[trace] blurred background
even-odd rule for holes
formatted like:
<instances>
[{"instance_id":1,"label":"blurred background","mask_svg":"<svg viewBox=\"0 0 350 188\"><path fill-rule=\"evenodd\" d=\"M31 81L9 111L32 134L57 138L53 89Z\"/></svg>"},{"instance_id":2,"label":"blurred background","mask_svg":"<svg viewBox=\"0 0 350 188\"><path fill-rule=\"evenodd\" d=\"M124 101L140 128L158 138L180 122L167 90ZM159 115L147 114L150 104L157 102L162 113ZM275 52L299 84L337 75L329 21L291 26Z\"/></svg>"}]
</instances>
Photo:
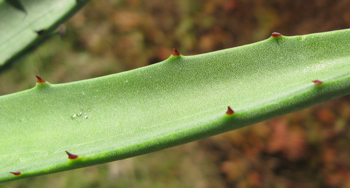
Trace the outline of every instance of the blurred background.
<instances>
[{"instance_id":1,"label":"blurred background","mask_svg":"<svg viewBox=\"0 0 350 188\"><path fill-rule=\"evenodd\" d=\"M65 83L129 70L159 62L169 57L174 46L184 55L198 54L251 43L268 38L274 30L288 36L350 28L350 0L317 0L313 1L293 0L180 0L173 1L155 0L109 0L101 1L93 0L65 24L65 34L55 36L24 57L17 60L13 67L0 74L0 96L34 87L36 79L33 75L38 75L52 83ZM199 188L250 187L350 187L350 131L349 127L350 117L350 97L346 96L320 105L244 128L165 150L128 159L90 167L10 182L0 184L1 188L49 187L54 188L72 187L76 188L139 187L153 188L162 187L172 188L179 187Z\"/></svg>"}]
</instances>

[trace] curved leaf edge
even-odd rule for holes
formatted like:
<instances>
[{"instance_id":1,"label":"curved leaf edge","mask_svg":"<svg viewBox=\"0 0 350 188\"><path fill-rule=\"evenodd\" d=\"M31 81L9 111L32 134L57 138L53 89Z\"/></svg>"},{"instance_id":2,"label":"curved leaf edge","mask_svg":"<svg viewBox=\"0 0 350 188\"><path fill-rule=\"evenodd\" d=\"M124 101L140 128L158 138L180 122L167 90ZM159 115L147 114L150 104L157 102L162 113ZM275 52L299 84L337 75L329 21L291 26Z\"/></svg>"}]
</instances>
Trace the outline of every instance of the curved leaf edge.
<instances>
[{"instance_id":1,"label":"curved leaf edge","mask_svg":"<svg viewBox=\"0 0 350 188\"><path fill-rule=\"evenodd\" d=\"M104 153L99 155L80 156L78 160L69 160L66 154L62 153L62 157L68 161L64 164L56 164L48 165L46 169L41 169L38 171L26 171L26 169L15 169L21 170L22 174L17 176L11 175L1 178L0 181L3 182L22 178L29 177L66 170L70 169L79 168L126 158L144 154L186 143L236 129L289 113L296 111L324 102L350 94L350 75L346 74L342 74L326 80L322 80L323 84L319 86L315 86L310 80L308 84L293 91L281 95L274 100L267 100L255 105L255 107L248 110L234 109L234 105L230 104L236 112L232 115L225 115L227 106L222 106L222 113L218 114L209 122L203 123L199 123L196 127L172 134L146 142L142 144L138 144ZM195 56L185 56L177 57L169 56L171 57L161 63L113 75L112 75L80 81L62 84L37 84L34 88L17 93L1 96L1 98L12 97L28 92L36 91L50 87L64 87L73 84L79 84L105 78L125 74L131 74L142 69L148 69L163 63L173 63L180 58L190 58ZM271 40L275 40L274 37L257 43L262 43ZM245 46L235 48L242 48L257 44L253 43ZM337 32L343 32L344 30L338 31L326 32L330 34ZM209 55L216 52L206 54Z\"/></svg>"}]
</instances>

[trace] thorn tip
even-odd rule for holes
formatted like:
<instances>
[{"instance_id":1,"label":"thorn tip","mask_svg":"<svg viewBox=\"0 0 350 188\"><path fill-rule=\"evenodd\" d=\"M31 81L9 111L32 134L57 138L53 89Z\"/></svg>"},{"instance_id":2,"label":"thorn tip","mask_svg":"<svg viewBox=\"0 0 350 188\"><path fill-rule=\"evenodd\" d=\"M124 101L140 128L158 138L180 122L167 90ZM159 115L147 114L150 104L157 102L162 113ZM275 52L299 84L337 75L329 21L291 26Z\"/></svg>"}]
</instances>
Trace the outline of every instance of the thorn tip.
<instances>
[{"instance_id":1,"label":"thorn tip","mask_svg":"<svg viewBox=\"0 0 350 188\"><path fill-rule=\"evenodd\" d=\"M226 112L227 115L231 115L235 113L234 112L229 105L228 108Z\"/></svg>"},{"instance_id":2,"label":"thorn tip","mask_svg":"<svg viewBox=\"0 0 350 188\"><path fill-rule=\"evenodd\" d=\"M176 48L172 49L174 50L172 54L174 56L179 56L180 54Z\"/></svg>"},{"instance_id":3,"label":"thorn tip","mask_svg":"<svg viewBox=\"0 0 350 188\"><path fill-rule=\"evenodd\" d=\"M273 32L271 35L271 37L278 38L276 37L281 37L283 35L277 32Z\"/></svg>"},{"instance_id":4,"label":"thorn tip","mask_svg":"<svg viewBox=\"0 0 350 188\"><path fill-rule=\"evenodd\" d=\"M43 33L44 35L45 29L40 29L42 30L35 31L40 37Z\"/></svg>"},{"instance_id":5,"label":"thorn tip","mask_svg":"<svg viewBox=\"0 0 350 188\"><path fill-rule=\"evenodd\" d=\"M79 156L71 153L66 150L65 152L67 153L69 159L75 159L79 157Z\"/></svg>"},{"instance_id":6,"label":"thorn tip","mask_svg":"<svg viewBox=\"0 0 350 188\"><path fill-rule=\"evenodd\" d=\"M46 83L46 81L40 77L36 75L37 81L37 83Z\"/></svg>"},{"instance_id":7,"label":"thorn tip","mask_svg":"<svg viewBox=\"0 0 350 188\"><path fill-rule=\"evenodd\" d=\"M21 174L21 172L10 172L11 174L16 175L16 176Z\"/></svg>"},{"instance_id":8,"label":"thorn tip","mask_svg":"<svg viewBox=\"0 0 350 188\"><path fill-rule=\"evenodd\" d=\"M318 86L322 84L323 84L323 82L319 80L313 80L312 82L316 85L314 86Z\"/></svg>"}]
</instances>

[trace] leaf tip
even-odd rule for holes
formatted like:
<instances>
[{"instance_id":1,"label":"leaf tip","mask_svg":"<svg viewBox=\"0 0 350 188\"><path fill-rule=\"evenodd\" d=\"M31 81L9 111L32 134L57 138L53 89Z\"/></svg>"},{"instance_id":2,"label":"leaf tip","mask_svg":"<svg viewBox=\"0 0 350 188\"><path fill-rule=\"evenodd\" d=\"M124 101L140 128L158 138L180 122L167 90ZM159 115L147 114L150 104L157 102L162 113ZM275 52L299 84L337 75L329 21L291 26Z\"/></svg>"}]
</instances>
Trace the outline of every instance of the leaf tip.
<instances>
[{"instance_id":1,"label":"leaf tip","mask_svg":"<svg viewBox=\"0 0 350 188\"><path fill-rule=\"evenodd\" d=\"M68 156L68 159L75 159L79 157L79 156L71 153L66 150L67 151L65 151Z\"/></svg>"},{"instance_id":2,"label":"leaf tip","mask_svg":"<svg viewBox=\"0 0 350 188\"><path fill-rule=\"evenodd\" d=\"M12 174L16 176L20 175L22 173L18 171L19 172L9 172Z\"/></svg>"},{"instance_id":3,"label":"leaf tip","mask_svg":"<svg viewBox=\"0 0 350 188\"><path fill-rule=\"evenodd\" d=\"M172 49L174 50L172 54L172 56L180 56L180 54L176 48Z\"/></svg>"},{"instance_id":4,"label":"leaf tip","mask_svg":"<svg viewBox=\"0 0 350 188\"><path fill-rule=\"evenodd\" d=\"M311 81L313 82L315 86L319 86L319 85L323 84L323 82L319 80L315 80Z\"/></svg>"},{"instance_id":5,"label":"leaf tip","mask_svg":"<svg viewBox=\"0 0 350 188\"><path fill-rule=\"evenodd\" d=\"M229 105L228 108L226 112L227 115L231 115L235 113L234 112Z\"/></svg>"},{"instance_id":6,"label":"leaf tip","mask_svg":"<svg viewBox=\"0 0 350 188\"><path fill-rule=\"evenodd\" d=\"M38 85L39 84L46 83L46 81L40 77L36 75Z\"/></svg>"},{"instance_id":7,"label":"leaf tip","mask_svg":"<svg viewBox=\"0 0 350 188\"><path fill-rule=\"evenodd\" d=\"M271 37L276 38L283 36L282 35L282 34L277 32L273 32L271 35Z\"/></svg>"}]
</instances>

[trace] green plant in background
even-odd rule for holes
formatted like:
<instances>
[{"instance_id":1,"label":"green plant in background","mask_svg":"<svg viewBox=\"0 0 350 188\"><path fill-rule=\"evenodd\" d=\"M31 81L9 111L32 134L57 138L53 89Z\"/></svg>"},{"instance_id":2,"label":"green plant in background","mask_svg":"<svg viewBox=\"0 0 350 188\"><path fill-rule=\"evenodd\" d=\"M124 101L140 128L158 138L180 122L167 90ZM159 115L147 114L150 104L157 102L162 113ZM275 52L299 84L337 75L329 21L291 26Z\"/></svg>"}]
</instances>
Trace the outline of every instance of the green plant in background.
<instances>
[{"instance_id":1,"label":"green plant in background","mask_svg":"<svg viewBox=\"0 0 350 188\"><path fill-rule=\"evenodd\" d=\"M25 1L15 0L0 0L0 68L8 64L18 57L29 51L39 44L45 39L51 36L60 24L70 17L88 2L88 0L29 0Z\"/></svg>"},{"instance_id":2,"label":"green plant in background","mask_svg":"<svg viewBox=\"0 0 350 188\"><path fill-rule=\"evenodd\" d=\"M35 88L25 91L0 97L1 125L2 134L0 149L0 180L5 181L81 167L125 158L150 152L185 143L235 129L301 109L345 95L350 93L348 56L350 29L331 32L300 36L288 37L275 33L269 39L245 46L193 56L182 56L176 51L166 60L157 64L126 72L99 78L64 84L50 84L39 77Z\"/></svg>"}]
</instances>

